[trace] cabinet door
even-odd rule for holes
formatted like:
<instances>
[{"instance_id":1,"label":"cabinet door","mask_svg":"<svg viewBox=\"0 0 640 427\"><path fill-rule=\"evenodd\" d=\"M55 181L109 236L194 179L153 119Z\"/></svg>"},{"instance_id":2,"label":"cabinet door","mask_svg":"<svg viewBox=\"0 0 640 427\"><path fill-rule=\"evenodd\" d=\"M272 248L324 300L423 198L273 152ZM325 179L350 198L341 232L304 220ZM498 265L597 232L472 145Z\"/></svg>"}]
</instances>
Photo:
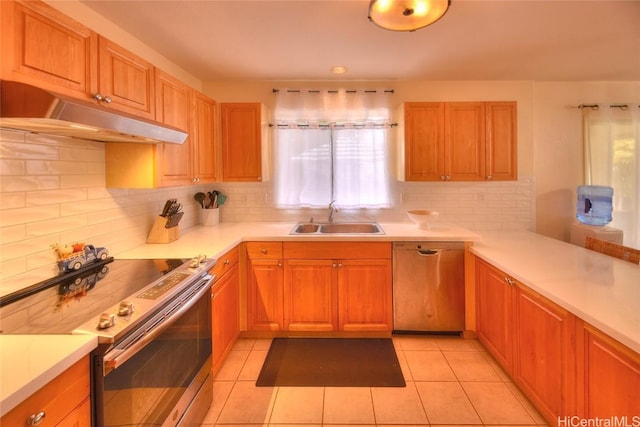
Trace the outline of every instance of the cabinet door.
<instances>
[{"instance_id":1,"label":"cabinet door","mask_svg":"<svg viewBox=\"0 0 640 427\"><path fill-rule=\"evenodd\" d=\"M218 160L215 151L215 126L216 102L200 93L194 93L194 122L193 124L194 130L191 136L193 148L192 154L193 164L193 176L196 183L211 183L216 181L218 176L217 171L217 164Z\"/></svg>"},{"instance_id":2,"label":"cabinet door","mask_svg":"<svg viewBox=\"0 0 640 427\"><path fill-rule=\"evenodd\" d=\"M212 313L213 349L213 369L215 373L218 370L224 358L233 345L238 336L240 331L239 316L239 268L237 264L229 269L221 278L217 280L213 287Z\"/></svg>"},{"instance_id":3,"label":"cabinet door","mask_svg":"<svg viewBox=\"0 0 640 427\"><path fill-rule=\"evenodd\" d=\"M284 325L286 330L295 331L332 331L337 330L337 262L329 260L286 260L285 265L284 296Z\"/></svg>"},{"instance_id":4,"label":"cabinet door","mask_svg":"<svg viewBox=\"0 0 640 427\"><path fill-rule=\"evenodd\" d=\"M540 412L547 420L556 421L560 415L576 413L566 406L570 399L571 387L574 383L572 375L575 370L575 318L564 309L523 287L517 286L515 343L516 348L513 373L516 382L530 398Z\"/></svg>"},{"instance_id":5,"label":"cabinet door","mask_svg":"<svg viewBox=\"0 0 640 427\"><path fill-rule=\"evenodd\" d=\"M486 129L486 180L517 180L517 102L506 101L504 102L489 102L485 103Z\"/></svg>"},{"instance_id":6,"label":"cabinet door","mask_svg":"<svg viewBox=\"0 0 640 427\"><path fill-rule=\"evenodd\" d=\"M513 349L512 345L513 337L513 289L505 280L505 275L485 262L477 258L476 263L476 326L479 339L508 373L512 373Z\"/></svg>"},{"instance_id":7,"label":"cabinet door","mask_svg":"<svg viewBox=\"0 0 640 427\"><path fill-rule=\"evenodd\" d=\"M444 145L444 103L405 103L405 151L404 155L405 167L405 180L410 181L433 181L440 180L444 175L445 150Z\"/></svg>"},{"instance_id":8,"label":"cabinet door","mask_svg":"<svg viewBox=\"0 0 640 427\"><path fill-rule=\"evenodd\" d=\"M56 427L85 427L91 425L91 403L89 398L87 398L76 408L63 419Z\"/></svg>"},{"instance_id":9,"label":"cabinet door","mask_svg":"<svg viewBox=\"0 0 640 427\"><path fill-rule=\"evenodd\" d=\"M445 121L446 125L445 136L445 179L453 181L476 181L485 179L485 126L484 103L480 102L456 102L445 104Z\"/></svg>"},{"instance_id":10,"label":"cabinet door","mask_svg":"<svg viewBox=\"0 0 640 427\"><path fill-rule=\"evenodd\" d=\"M158 70L156 80L156 119L160 122L191 133L191 113L190 115L192 89L162 71ZM156 146L158 157L156 168L158 186L187 185L192 182L191 152L192 146L192 138L188 137L184 144L175 144L163 143Z\"/></svg>"},{"instance_id":11,"label":"cabinet door","mask_svg":"<svg viewBox=\"0 0 640 427\"><path fill-rule=\"evenodd\" d=\"M348 331L392 331L392 279L391 260L343 260L338 262L338 308L339 330Z\"/></svg>"},{"instance_id":12,"label":"cabinet door","mask_svg":"<svg viewBox=\"0 0 640 427\"><path fill-rule=\"evenodd\" d=\"M99 37L99 59L98 92L102 97L109 97L111 101L102 105L141 117L153 120L155 119L155 77L153 65L116 44L102 37Z\"/></svg>"},{"instance_id":13,"label":"cabinet door","mask_svg":"<svg viewBox=\"0 0 640 427\"><path fill-rule=\"evenodd\" d=\"M247 329L251 331L277 331L283 329L283 269L281 260L273 259L249 259L247 264Z\"/></svg>"},{"instance_id":14,"label":"cabinet door","mask_svg":"<svg viewBox=\"0 0 640 427\"><path fill-rule=\"evenodd\" d=\"M31 415L44 412L45 416L43 425L56 425L71 426L75 425L84 426L90 426L90 419L83 404L89 400L90 390L90 363L89 356L84 357L22 402L1 417L0 426L27 426L27 420ZM69 420L64 419L69 416Z\"/></svg>"},{"instance_id":15,"label":"cabinet door","mask_svg":"<svg viewBox=\"0 0 640 427\"><path fill-rule=\"evenodd\" d=\"M2 49L2 79L20 81L74 97L86 99L94 90L91 83L97 73L97 35L88 28L42 2L26 2L0 1Z\"/></svg>"},{"instance_id":16,"label":"cabinet door","mask_svg":"<svg viewBox=\"0 0 640 427\"><path fill-rule=\"evenodd\" d=\"M626 416L628 425L640 415L640 400L638 395L640 388L640 355L607 336L589 325L585 324L582 332L584 336L584 387L578 389L584 392L584 419L610 419L615 416L619 420Z\"/></svg>"},{"instance_id":17,"label":"cabinet door","mask_svg":"<svg viewBox=\"0 0 640 427\"><path fill-rule=\"evenodd\" d=\"M262 181L262 149L261 126L261 105L257 103L221 103L222 154L223 160L223 181L228 182L251 182Z\"/></svg>"}]
</instances>

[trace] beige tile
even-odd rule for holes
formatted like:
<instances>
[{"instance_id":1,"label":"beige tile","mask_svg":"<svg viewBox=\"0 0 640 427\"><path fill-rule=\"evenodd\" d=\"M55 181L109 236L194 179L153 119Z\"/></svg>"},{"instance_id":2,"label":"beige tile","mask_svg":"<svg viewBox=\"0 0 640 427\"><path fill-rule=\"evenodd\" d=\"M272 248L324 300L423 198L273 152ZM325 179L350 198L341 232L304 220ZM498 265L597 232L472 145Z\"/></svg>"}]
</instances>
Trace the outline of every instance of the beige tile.
<instances>
[{"instance_id":1,"label":"beige tile","mask_svg":"<svg viewBox=\"0 0 640 427\"><path fill-rule=\"evenodd\" d=\"M237 340L236 341L233 346L232 350L251 350L254 348L255 342L257 340L251 339L246 339L242 338Z\"/></svg>"},{"instance_id":2,"label":"beige tile","mask_svg":"<svg viewBox=\"0 0 640 427\"><path fill-rule=\"evenodd\" d=\"M373 404L370 387L327 387L325 389L323 419L323 424L375 424L375 419L373 409Z\"/></svg>"},{"instance_id":3,"label":"beige tile","mask_svg":"<svg viewBox=\"0 0 640 427\"><path fill-rule=\"evenodd\" d=\"M459 352L443 351L444 356L448 362L459 382L460 381L500 381L501 379L490 364L480 352L463 351Z\"/></svg>"},{"instance_id":4,"label":"beige tile","mask_svg":"<svg viewBox=\"0 0 640 427\"><path fill-rule=\"evenodd\" d=\"M511 390L514 395L523 406L528 413L538 425L543 425L547 424L547 422L522 392L516 385L511 382L505 382L506 386Z\"/></svg>"},{"instance_id":5,"label":"beige tile","mask_svg":"<svg viewBox=\"0 0 640 427\"><path fill-rule=\"evenodd\" d=\"M238 380L251 380L255 381L258 377L264 362L267 352L266 350L252 350L249 354L238 376Z\"/></svg>"},{"instance_id":6,"label":"beige tile","mask_svg":"<svg viewBox=\"0 0 640 427\"><path fill-rule=\"evenodd\" d=\"M401 350L439 350L439 349L434 338L429 336L406 335L397 335L392 337L395 348Z\"/></svg>"},{"instance_id":7,"label":"beige tile","mask_svg":"<svg viewBox=\"0 0 640 427\"><path fill-rule=\"evenodd\" d=\"M248 350L231 350L226 359L214 379L218 381L227 380L236 380L238 377L250 353Z\"/></svg>"},{"instance_id":8,"label":"beige tile","mask_svg":"<svg viewBox=\"0 0 640 427\"><path fill-rule=\"evenodd\" d=\"M461 384L484 424L535 424L535 422L504 382L462 382Z\"/></svg>"},{"instance_id":9,"label":"beige tile","mask_svg":"<svg viewBox=\"0 0 640 427\"><path fill-rule=\"evenodd\" d=\"M202 424L204 425L209 424L215 424L224 406L235 383L232 381L213 381L213 400L208 412L205 417Z\"/></svg>"},{"instance_id":10,"label":"beige tile","mask_svg":"<svg viewBox=\"0 0 640 427\"><path fill-rule=\"evenodd\" d=\"M441 351L405 351L405 356L409 368L411 372L412 379L415 381L454 381L457 379Z\"/></svg>"},{"instance_id":11,"label":"beige tile","mask_svg":"<svg viewBox=\"0 0 640 427\"><path fill-rule=\"evenodd\" d=\"M402 373L405 380L406 381L413 381L412 375L410 370L408 364L404 351L396 350L396 353Z\"/></svg>"},{"instance_id":12,"label":"beige tile","mask_svg":"<svg viewBox=\"0 0 640 427\"><path fill-rule=\"evenodd\" d=\"M425 409L428 419L431 424L481 424L481 420L471 404L463 389L458 382L417 382L416 386Z\"/></svg>"},{"instance_id":13,"label":"beige tile","mask_svg":"<svg viewBox=\"0 0 640 427\"><path fill-rule=\"evenodd\" d=\"M218 418L217 424L259 424L268 423L273 407L273 400L276 394L276 388L270 387L255 387L254 383L250 381L237 381L232 389L224 406Z\"/></svg>"},{"instance_id":14,"label":"beige tile","mask_svg":"<svg viewBox=\"0 0 640 427\"><path fill-rule=\"evenodd\" d=\"M436 342L440 350L447 351L479 351L479 350L476 344L478 340L472 339L467 339L459 337L441 337L436 339Z\"/></svg>"},{"instance_id":15,"label":"beige tile","mask_svg":"<svg viewBox=\"0 0 640 427\"><path fill-rule=\"evenodd\" d=\"M406 387L379 387L371 388L376 424L415 424L420 425L429 424L414 382L408 382Z\"/></svg>"},{"instance_id":16,"label":"beige tile","mask_svg":"<svg viewBox=\"0 0 640 427\"><path fill-rule=\"evenodd\" d=\"M269 350L270 346L272 342L272 339L255 339L254 342L253 350Z\"/></svg>"},{"instance_id":17,"label":"beige tile","mask_svg":"<svg viewBox=\"0 0 640 427\"><path fill-rule=\"evenodd\" d=\"M322 424L323 410L324 387L278 387L276 398L273 407L270 423L275 423L290 424L294 423L305 424Z\"/></svg>"},{"instance_id":18,"label":"beige tile","mask_svg":"<svg viewBox=\"0 0 640 427\"><path fill-rule=\"evenodd\" d=\"M505 382L509 382L512 380L509 376L491 354L485 351L481 351L480 353L490 365L500 379L500 380Z\"/></svg>"}]
</instances>

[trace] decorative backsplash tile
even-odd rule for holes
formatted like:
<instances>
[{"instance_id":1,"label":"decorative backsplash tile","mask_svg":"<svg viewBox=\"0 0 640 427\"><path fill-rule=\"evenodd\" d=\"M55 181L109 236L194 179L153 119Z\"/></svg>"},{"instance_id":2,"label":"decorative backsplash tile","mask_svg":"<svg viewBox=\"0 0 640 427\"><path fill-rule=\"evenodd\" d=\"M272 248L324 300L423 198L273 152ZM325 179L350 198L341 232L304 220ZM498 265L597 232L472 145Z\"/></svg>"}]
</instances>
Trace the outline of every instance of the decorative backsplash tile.
<instances>
[{"instance_id":1,"label":"decorative backsplash tile","mask_svg":"<svg viewBox=\"0 0 640 427\"><path fill-rule=\"evenodd\" d=\"M273 204L273 183L229 183L144 190L105 188L104 144L67 138L39 135L0 129L0 277L3 294L7 287L20 288L56 274L55 254L50 245L57 243L89 242L108 248L113 255L143 244L156 216L160 213L166 199L175 197L184 207L185 215L179 227L184 230L198 223L198 208L192 197L198 191L221 190L228 198L221 211L221 222L259 221L272 222L297 222L314 217L317 221L326 220L327 209L277 209ZM393 207L388 209L341 210L335 215L337 220L375 220L381 222L407 222L406 210L414 208L428 208L441 211L441 222L452 222L473 230L534 230L534 179L524 177L515 182L439 183L392 182Z\"/></svg>"}]
</instances>

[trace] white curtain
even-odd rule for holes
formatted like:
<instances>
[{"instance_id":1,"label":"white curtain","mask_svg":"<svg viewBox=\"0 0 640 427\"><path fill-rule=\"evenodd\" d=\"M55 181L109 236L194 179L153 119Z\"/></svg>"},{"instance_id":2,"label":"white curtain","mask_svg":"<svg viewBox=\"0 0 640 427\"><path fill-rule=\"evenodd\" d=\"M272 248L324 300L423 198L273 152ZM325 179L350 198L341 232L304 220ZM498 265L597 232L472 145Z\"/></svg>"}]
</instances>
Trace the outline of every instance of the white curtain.
<instances>
[{"instance_id":1,"label":"white curtain","mask_svg":"<svg viewBox=\"0 0 640 427\"><path fill-rule=\"evenodd\" d=\"M390 206L387 137L390 124L389 102L390 94L383 90L369 91L357 91L337 90L333 91L281 90L276 94L277 99L274 116L276 122L275 137L275 195L277 207L326 207L333 199L339 207L357 208L377 208Z\"/></svg>"},{"instance_id":2,"label":"white curtain","mask_svg":"<svg viewBox=\"0 0 640 427\"><path fill-rule=\"evenodd\" d=\"M605 105L598 108L583 107L585 146L585 183L589 185L603 185L613 187L614 191L613 202L613 222L609 225L623 230L624 236L624 244L631 247L640 248L640 106L636 105L618 106L611 106Z\"/></svg>"}]
</instances>

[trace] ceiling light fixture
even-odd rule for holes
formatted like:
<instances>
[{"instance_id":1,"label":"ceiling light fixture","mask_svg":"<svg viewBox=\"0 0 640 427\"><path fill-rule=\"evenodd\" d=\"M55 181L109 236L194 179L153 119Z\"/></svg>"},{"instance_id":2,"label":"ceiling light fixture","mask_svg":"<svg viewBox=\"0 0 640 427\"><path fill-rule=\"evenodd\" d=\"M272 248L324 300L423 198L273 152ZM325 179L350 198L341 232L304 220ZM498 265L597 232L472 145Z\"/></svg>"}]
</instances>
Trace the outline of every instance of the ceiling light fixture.
<instances>
[{"instance_id":1,"label":"ceiling light fixture","mask_svg":"<svg viewBox=\"0 0 640 427\"><path fill-rule=\"evenodd\" d=\"M346 73L347 70L346 67L342 66L335 66L331 68L331 72L335 74L342 74Z\"/></svg>"},{"instance_id":2,"label":"ceiling light fixture","mask_svg":"<svg viewBox=\"0 0 640 427\"><path fill-rule=\"evenodd\" d=\"M441 18L447 11L450 5L450 0L371 0L369 7L369 20L382 28L394 31L413 31L428 26Z\"/></svg>"}]
</instances>

